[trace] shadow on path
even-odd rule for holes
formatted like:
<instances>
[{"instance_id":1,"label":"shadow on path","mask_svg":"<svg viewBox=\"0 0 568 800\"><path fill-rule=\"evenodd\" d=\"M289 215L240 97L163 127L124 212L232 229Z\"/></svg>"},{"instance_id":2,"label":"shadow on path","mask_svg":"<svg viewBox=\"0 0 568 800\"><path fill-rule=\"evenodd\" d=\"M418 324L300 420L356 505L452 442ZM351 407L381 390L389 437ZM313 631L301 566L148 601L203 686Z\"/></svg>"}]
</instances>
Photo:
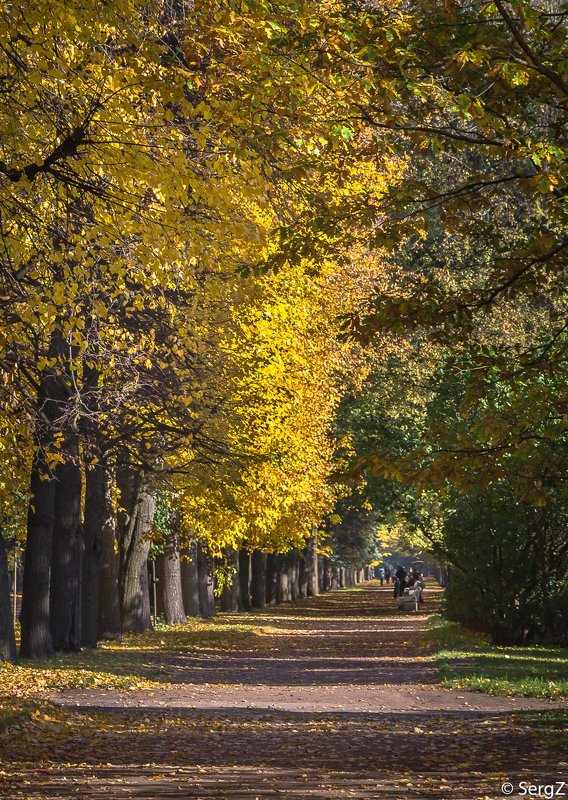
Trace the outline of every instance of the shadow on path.
<instances>
[{"instance_id":1,"label":"shadow on path","mask_svg":"<svg viewBox=\"0 0 568 800\"><path fill-rule=\"evenodd\" d=\"M85 798L153 798L251 800L277 797L297 800L343 798L499 798L504 780L546 783L561 777L568 762L568 743L561 733L535 726L537 708L556 709L562 705L549 701L489 697L481 694L447 691L436 686L437 674L422 641L424 615L397 615L389 590L371 584L354 591L340 592L249 616L261 626L269 626L269 634L235 651L170 652L162 666L168 685L147 691L67 691L56 697L60 707L39 716L19 731L0 738L4 787L0 797L25 800Z\"/></svg>"}]
</instances>

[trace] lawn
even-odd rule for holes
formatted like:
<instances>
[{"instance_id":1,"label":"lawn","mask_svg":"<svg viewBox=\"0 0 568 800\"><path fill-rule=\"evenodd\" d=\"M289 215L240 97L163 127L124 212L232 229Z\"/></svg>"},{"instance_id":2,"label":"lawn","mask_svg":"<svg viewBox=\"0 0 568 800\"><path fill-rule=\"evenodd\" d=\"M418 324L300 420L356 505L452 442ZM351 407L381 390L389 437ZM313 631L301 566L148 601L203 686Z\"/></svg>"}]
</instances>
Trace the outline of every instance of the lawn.
<instances>
[{"instance_id":1,"label":"lawn","mask_svg":"<svg viewBox=\"0 0 568 800\"><path fill-rule=\"evenodd\" d=\"M496 695L517 695L531 697L548 697L555 698L568 696L568 648L538 646L506 647L491 645L487 637L481 634L463 629L458 623L448 622L438 615L430 617L431 627L427 634L427 639L435 647L435 656L445 687L476 691Z\"/></svg>"},{"instance_id":2,"label":"lawn","mask_svg":"<svg viewBox=\"0 0 568 800\"><path fill-rule=\"evenodd\" d=\"M262 649L270 635L276 631L271 626L255 623L252 615L231 616L219 615L209 620L191 619L185 624L173 626L160 625L141 634L126 634L120 642L100 642L96 649L85 649L78 653L58 654L53 659L21 660L15 663L0 663L0 709L3 713L12 701L43 698L58 690L76 688L137 689L161 687L176 678L175 657L179 652L243 648Z\"/></svg>"}]
</instances>

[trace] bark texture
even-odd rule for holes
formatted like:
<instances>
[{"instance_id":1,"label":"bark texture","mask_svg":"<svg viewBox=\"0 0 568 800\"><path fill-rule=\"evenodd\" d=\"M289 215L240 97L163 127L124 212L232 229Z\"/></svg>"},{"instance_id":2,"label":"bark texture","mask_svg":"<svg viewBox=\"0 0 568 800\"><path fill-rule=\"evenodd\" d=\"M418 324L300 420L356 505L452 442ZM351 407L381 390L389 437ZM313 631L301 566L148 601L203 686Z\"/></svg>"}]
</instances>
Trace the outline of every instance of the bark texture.
<instances>
[{"instance_id":1,"label":"bark texture","mask_svg":"<svg viewBox=\"0 0 568 800\"><path fill-rule=\"evenodd\" d=\"M185 612L187 616L192 616L196 617L200 616L199 593L197 559L197 545L195 541L191 541L181 563L181 571L182 593Z\"/></svg>"},{"instance_id":2,"label":"bark texture","mask_svg":"<svg viewBox=\"0 0 568 800\"><path fill-rule=\"evenodd\" d=\"M50 624L50 592L51 558L55 493L55 480L48 469L44 451L40 449L36 452L32 465L30 487L30 498L27 521L27 536L24 554L23 582L21 616L21 638L20 655L25 658L46 658L52 656L54 652Z\"/></svg>"},{"instance_id":3,"label":"bark texture","mask_svg":"<svg viewBox=\"0 0 568 800\"><path fill-rule=\"evenodd\" d=\"M324 557L319 557L317 561L317 572L318 576L317 580L319 592L325 592L324 577Z\"/></svg>"},{"instance_id":4,"label":"bark texture","mask_svg":"<svg viewBox=\"0 0 568 800\"><path fill-rule=\"evenodd\" d=\"M0 531L0 662L10 661L14 661L17 655L13 621L12 605L10 595L10 581L8 571L7 546L5 541Z\"/></svg>"},{"instance_id":5,"label":"bark texture","mask_svg":"<svg viewBox=\"0 0 568 800\"><path fill-rule=\"evenodd\" d=\"M213 577L213 559L202 545L198 542L197 565L198 571L199 599L200 613L203 618L208 618L214 615L216 611L215 604Z\"/></svg>"},{"instance_id":6,"label":"bark texture","mask_svg":"<svg viewBox=\"0 0 568 800\"><path fill-rule=\"evenodd\" d=\"M69 396L69 384L59 371L50 367L43 370L37 397L37 417L35 433L38 443L38 448L32 462L23 576L21 621L21 637L20 654L24 657L50 657L54 651L52 638L50 612L52 573L52 554L56 485L55 476L48 463L48 453L53 450L55 423L64 417ZM63 337L60 330L56 328L51 337L47 357L65 361L68 356L68 344Z\"/></svg>"},{"instance_id":7,"label":"bark texture","mask_svg":"<svg viewBox=\"0 0 568 800\"><path fill-rule=\"evenodd\" d=\"M103 531L105 519L105 475L106 471L103 465L99 463L85 470L85 499L83 529L83 564L82 597L81 603L82 609L81 640L82 646L92 648L96 646L98 635L98 619L101 561L103 546Z\"/></svg>"},{"instance_id":8,"label":"bark texture","mask_svg":"<svg viewBox=\"0 0 568 800\"><path fill-rule=\"evenodd\" d=\"M250 554L245 550L239 550L239 576L240 586L241 604L244 611L250 611L252 606L251 605L250 586L251 582L251 561Z\"/></svg>"},{"instance_id":9,"label":"bark texture","mask_svg":"<svg viewBox=\"0 0 568 800\"><path fill-rule=\"evenodd\" d=\"M335 565L333 565L331 571L331 590L335 590L339 588L339 568Z\"/></svg>"},{"instance_id":10,"label":"bark texture","mask_svg":"<svg viewBox=\"0 0 568 800\"><path fill-rule=\"evenodd\" d=\"M294 601L300 598L299 572L299 558L297 552L293 551L289 554L290 566L290 599Z\"/></svg>"},{"instance_id":11,"label":"bark texture","mask_svg":"<svg viewBox=\"0 0 568 800\"><path fill-rule=\"evenodd\" d=\"M172 514L170 522L170 530L166 537L164 553L162 593L165 620L167 624L178 624L186 621L183 599L181 579L181 566L179 546L179 521L176 514Z\"/></svg>"},{"instance_id":12,"label":"bark texture","mask_svg":"<svg viewBox=\"0 0 568 800\"><path fill-rule=\"evenodd\" d=\"M308 565L304 554L301 554L299 558L299 597L303 598L307 597L308 573Z\"/></svg>"},{"instance_id":13,"label":"bark texture","mask_svg":"<svg viewBox=\"0 0 568 800\"><path fill-rule=\"evenodd\" d=\"M155 508L155 494L141 473L133 473L128 470L121 470L117 476L121 496L121 502L126 511L122 513L119 526L119 592L121 615L122 632L141 632L151 627L147 562L150 546L150 536Z\"/></svg>"},{"instance_id":14,"label":"bark texture","mask_svg":"<svg viewBox=\"0 0 568 800\"><path fill-rule=\"evenodd\" d=\"M78 435L70 429L66 433L62 453L65 460L57 465L55 493L50 594L50 620L53 646L56 651L78 651L81 647L81 632L82 614L81 609L83 536L81 512L82 481L79 460L79 448Z\"/></svg>"},{"instance_id":15,"label":"bark texture","mask_svg":"<svg viewBox=\"0 0 568 800\"><path fill-rule=\"evenodd\" d=\"M267 555L256 549L252 554L251 561L251 605L255 608L265 608L266 604L266 577Z\"/></svg>"},{"instance_id":16,"label":"bark texture","mask_svg":"<svg viewBox=\"0 0 568 800\"><path fill-rule=\"evenodd\" d=\"M104 510L101 545L99 588L98 619L97 623L99 639L116 640L121 638L120 602L119 597L119 560L116 545L116 519L113 501L113 474L108 470L104 471Z\"/></svg>"},{"instance_id":17,"label":"bark texture","mask_svg":"<svg viewBox=\"0 0 568 800\"><path fill-rule=\"evenodd\" d=\"M276 605L279 601L279 580L280 558L279 554L268 554L267 558L266 573L266 603L269 605Z\"/></svg>"},{"instance_id":18,"label":"bark texture","mask_svg":"<svg viewBox=\"0 0 568 800\"><path fill-rule=\"evenodd\" d=\"M236 612L240 610L240 595L239 572L239 559L237 550L231 548L226 551L226 558L227 564L233 571L232 579L223 587L220 600L221 610L225 612Z\"/></svg>"},{"instance_id":19,"label":"bark texture","mask_svg":"<svg viewBox=\"0 0 568 800\"><path fill-rule=\"evenodd\" d=\"M317 538L317 526L312 527L312 534L307 541L306 552L307 587L307 595L311 597L316 596L319 592L318 569Z\"/></svg>"},{"instance_id":20,"label":"bark texture","mask_svg":"<svg viewBox=\"0 0 568 800\"><path fill-rule=\"evenodd\" d=\"M290 575L290 561L287 553L281 557L279 577L280 577L279 584L279 598L280 602L287 602L291 600Z\"/></svg>"}]
</instances>

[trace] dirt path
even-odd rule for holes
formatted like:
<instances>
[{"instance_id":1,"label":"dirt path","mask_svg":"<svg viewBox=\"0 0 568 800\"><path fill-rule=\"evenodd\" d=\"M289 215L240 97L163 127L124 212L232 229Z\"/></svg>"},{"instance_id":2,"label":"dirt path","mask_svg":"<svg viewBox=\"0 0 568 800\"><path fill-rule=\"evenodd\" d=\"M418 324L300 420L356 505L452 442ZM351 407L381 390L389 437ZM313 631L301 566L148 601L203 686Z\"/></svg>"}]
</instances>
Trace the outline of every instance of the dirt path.
<instances>
[{"instance_id":1,"label":"dirt path","mask_svg":"<svg viewBox=\"0 0 568 800\"><path fill-rule=\"evenodd\" d=\"M553 702L488 696L440 689L431 659L421 643L426 617L397 614L388 590L369 585L356 591L340 592L253 615L259 626L269 626L271 634L239 650L179 651L160 663L165 688L143 691L68 691L52 698L62 707L0 741L5 798L204 798L236 800L273 798L493 798L502 797L500 786L506 780L548 784L568 776L568 742L535 723L535 717L520 712L559 707Z\"/></svg>"}]
</instances>

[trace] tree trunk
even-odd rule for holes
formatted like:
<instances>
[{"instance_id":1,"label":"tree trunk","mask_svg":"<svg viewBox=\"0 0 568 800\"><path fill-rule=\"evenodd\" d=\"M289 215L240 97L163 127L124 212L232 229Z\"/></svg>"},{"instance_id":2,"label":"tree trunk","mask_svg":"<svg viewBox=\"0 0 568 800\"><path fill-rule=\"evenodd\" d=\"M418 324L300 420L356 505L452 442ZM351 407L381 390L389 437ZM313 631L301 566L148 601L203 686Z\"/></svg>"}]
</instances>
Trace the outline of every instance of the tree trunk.
<instances>
[{"instance_id":1,"label":"tree trunk","mask_svg":"<svg viewBox=\"0 0 568 800\"><path fill-rule=\"evenodd\" d=\"M98 463L89 468L88 464L85 472L85 499L83 529L83 568L81 610L82 614L81 633L81 646L92 648L96 647L98 635L99 600L103 543L103 531L105 523L106 510L106 469L102 464Z\"/></svg>"},{"instance_id":2,"label":"tree trunk","mask_svg":"<svg viewBox=\"0 0 568 800\"><path fill-rule=\"evenodd\" d=\"M171 514L170 529L166 537L164 555L164 564L162 592L165 620L167 624L180 624L186 622L183 600L181 578L181 567L179 547L179 521L176 514Z\"/></svg>"},{"instance_id":3,"label":"tree trunk","mask_svg":"<svg viewBox=\"0 0 568 800\"><path fill-rule=\"evenodd\" d=\"M278 587L279 577L279 556L276 554L268 554L267 558L266 573L266 603L269 605L274 605L278 603L279 597Z\"/></svg>"},{"instance_id":4,"label":"tree trunk","mask_svg":"<svg viewBox=\"0 0 568 800\"><path fill-rule=\"evenodd\" d=\"M109 469L104 469L104 506L103 525L101 533L101 546L98 615L98 639L117 640L121 638L121 627L119 593L119 561L115 546L116 542L116 518L114 509L112 489L112 475Z\"/></svg>"},{"instance_id":5,"label":"tree trunk","mask_svg":"<svg viewBox=\"0 0 568 800\"><path fill-rule=\"evenodd\" d=\"M250 554L245 550L241 549L239 552L239 576L241 600L242 607L244 611L251 611L251 597L250 593L251 575L251 561Z\"/></svg>"},{"instance_id":6,"label":"tree trunk","mask_svg":"<svg viewBox=\"0 0 568 800\"><path fill-rule=\"evenodd\" d=\"M221 608L222 612L238 612L240 609L240 594L239 571L239 561L238 550L229 547L226 552L226 559L228 567L233 568L233 575L223 588L220 600Z\"/></svg>"},{"instance_id":7,"label":"tree trunk","mask_svg":"<svg viewBox=\"0 0 568 800\"><path fill-rule=\"evenodd\" d=\"M325 575L324 564L324 557L318 557L316 566L317 570L317 576L318 592L325 592L325 584L324 579Z\"/></svg>"},{"instance_id":8,"label":"tree trunk","mask_svg":"<svg viewBox=\"0 0 568 800\"><path fill-rule=\"evenodd\" d=\"M54 510L50 596L50 618L53 646L56 651L79 651L81 647L81 616L83 534L81 516L82 477L79 462L79 450L78 435L73 431L67 430L61 453L65 460L57 465Z\"/></svg>"},{"instance_id":9,"label":"tree trunk","mask_svg":"<svg viewBox=\"0 0 568 800\"><path fill-rule=\"evenodd\" d=\"M328 571L327 567L328 557L324 557L320 559L321 568L320 583L321 592L325 592L329 591Z\"/></svg>"},{"instance_id":10,"label":"tree trunk","mask_svg":"<svg viewBox=\"0 0 568 800\"><path fill-rule=\"evenodd\" d=\"M47 465L44 451L40 448L35 454L32 465L30 491L30 498L27 521L27 535L24 559L21 616L21 637L20 656L27 658L44 658L52 656L54 652L50 624L50 585L52 538L55 491L55 481Z\"/></svg>"},{"instance_id":11,"label":"tree trunk","mask_svg":"<svg viewBox=\"0 0 568 800\"><path fill-rule=\"evenodd\" d=\"M251 603L252 607L261 609L266 607L266 577L267 555L256 549L252 554L251 563Z\"/></svg>"},{"instance_id":12,"label":"tree trunk","mask_svg":"<svg viewBox=\"0 0 568 800\"><path fill-rule=\"evenodd\" d=\"M192 560L184 559L181 563L181 572L182 592L184 608L186 615L196 617L200 616L198 575L197 564L197 546L196 542L192 541L189 546L187 553L183 554Z\"/></svg>"},{"instance_id":13,"label":"tree trunk","mask_svg":"<svg viewBox=\"0 0 568 800\"><path fill-rule=\"evenodd\" d=\"M307 573L307 595L312 597L317 595L319 592L318 569L317 538L317 526L312 526L312 533L307 542L306 551Z\"/></svg>"},{"instance_id":14,"label":"tree trunk","mask_svg":"<svg viewBox=\"0 0 568 800\"><path fill-rule=\"evenodd\" d=\"M280 602L289 602L291 598L290 577L290 563L288 554L284 554L281 558L280 577Z\"/></svg>"},{"instance_id":15,"label":"tree trunk","mask_svg":"<svg viewBox=\"0 0 568 800\"><path fill-rule=\"evenodd\" d=\"M0 531L0 662L10 661L14 661L17 655L13 621L13 615L10 594L10 581L8 571L7 549L5 541Z\"/></svg>"},{"instance_id":16,"label":"tree trunk","mask_svg":"<svg viewBox=\"0 0 568 800\"><path fill-rule=\"evenodd\" d=\"M333 587L332 580L332 566L330 558L326 556L325 565L326 581L327 591L331 591Z\"/></svg>"},{"instance_id":17,"label":"tree trunk","mask_svg":"<svg viewBox=\"0 0 568 800\"><path fill-rule=\"evenodd\" d=\"M308 596L308 589L309 567L308 562L303 554L299 559L299 597L304 598Z\"/></svg>"},{"instance_id":18,"label":"tree trunk","mask_svg":"<svg viewBox=\"0 0 568 800\"><path fill-rule=\"evenodd\" d=\"M296 601L300 597L299 580L299 558L297 553L294 550L290 555L290 596L292 601Z\"/></svg>"},{"instance_id":19,"label":"tree trunk","mask_svg":"<svg viewBox=\"0 0 568 800\"><path fill-rule=\"evenodd\" d=\"M151 627L147 561L151 543L150 538L155 508L155 496L141 473L134 474L126 470L120 470L117 476L122 506L125 510L121 515L119 527L119 591L121 614L121 626L123 632L141 632Z\"/></svg>"},{"instance_id":20,"label":"tree trunk","mask_svg":"<svg viewBox=\"0 0 568 800\"><path fill-rule=\"evenodd\" d=\"M55 476L48 464L48 455L54 444L53 425L63 412L69 396L69 388L64 378L54 368L45 368L42 373L37 402L38 414L35 431L39 444L32 463L23 574L20 653L22 657L49 657L54 653L50 615L51 574L56 484ZM68 345L57 327L51 337L48 350L48 358L68 357Z\"/></svg>"},{"instance_id":21,"label":"tree trunk","mask_svg":"<svg viewBox=\"0 0 568 800\"><path fill-rule=\"evenodd\" d=\"M333 565L331 569L331 590L335 590L339 588L339 572L337 566Z\"/></svg>"},{"instance_id":22,"label":"tree trunk","mask_svg":"<svg viewBox=\"0 0 568 800\"><path fill-rule=\"evenodd\" d=\"M165 618L164 599L165 563L165 558L164 553L155 553L153 560L148 562L149 578L150 594L151 616L153 613L155 619L158 617ZM155 602L156 606L154 609L154 596L152 580L152 571L155 576L155 583L156 587L155 596Z\"/></svg>"},{"instance_id":23,"label":"tree trunk","mask_svg":"<svg viewBox=\"0 0 568 800\"><path fill-rule=\"evenodd\" d=\"M215 602L213 580L213 562L211 557L200 542L198 545L197 563L198 573L199 597L200 614L204 618L209 618L215 614Z\"/></svg>"}]
</instances>

